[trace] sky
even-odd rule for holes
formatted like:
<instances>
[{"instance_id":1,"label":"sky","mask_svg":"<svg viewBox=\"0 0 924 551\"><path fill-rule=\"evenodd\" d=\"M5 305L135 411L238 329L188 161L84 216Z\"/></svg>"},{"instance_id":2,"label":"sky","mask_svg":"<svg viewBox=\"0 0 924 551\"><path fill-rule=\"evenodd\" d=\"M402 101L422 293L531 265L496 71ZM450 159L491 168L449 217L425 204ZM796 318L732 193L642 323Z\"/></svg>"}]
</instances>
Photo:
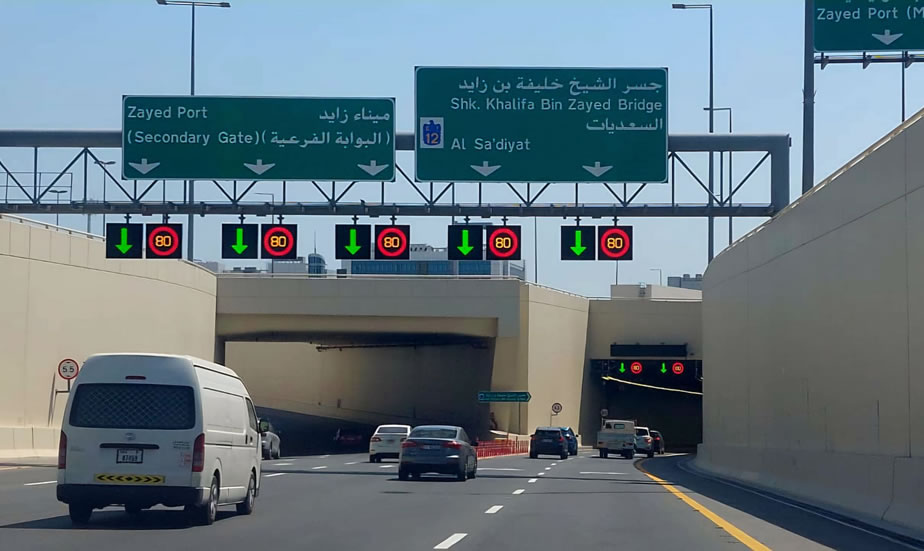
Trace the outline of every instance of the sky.
<instances>
[{"instance_id":1,"label":"sky","mask_svg":"<svg viewBox=\"0 0 924 551\"><path fill-rule=\"evenodd\" d=\"M669 120L671 134L706 133L708 118L708 11L671 9L671 2L661 0L232 0L232 9L201 8L196 13L196 92L198 95L395 97L398 131L413 131L414 66L667 67L669 69ZM157 6L155 0L0 0L0 129L120 129L122 95L187 94L189 90L190 8ZM803 3L798 0L715 0L715 106L733 108L735 133L791 134L791 194L793 200L801 194ZM901 70L899 65L874 65L862 70L857 64L816 69L815 180L819 182L901 122ZM620 223L634 225L634 261L619 262L618 282L657 284L661 276L703 273L707 265L706 219L620 218ZM559 226L573 224L573 219L511 219L509 223L523 225L523 256L531 281L588 296L608 296L608 288L617 278L615 263L564 262L559 259ZM349 217L290 217L285 220L299 225L299 255L317 249L334 269L334 224L349 222ZM237 221L234 217L198 218L195 235L196 258L218 261L221 223ZM446 218L399 218L399 223L412 224L412 242L446 246ZM769 198L769 162L735 193L744 203L766 203ZM924 104L924 73L914 65L907 72L906 104L909 115ZM13 172L32 171L32 150L0 148L0 160ZM40 171L61 171L78 151L42 149ZM691 176L677 177L677 197L680 202L702 202L706 196ZM315 203L323 199L310 183L293 182L287 188L287 200ZM414 202L417 193L405 181L387 184L387 202ZM484 202L509 203L517 199L504 184L485 184ZM555 203L574 202L574 185L552 185L542 200ZM379 200L379 184L357 184L343 200ZM604 203L613 201L606 190L592 184L581 186L580 202ZM649 185L636 200L653 203L669 201L669 185ZM759 159L759 154L737 154L733 160L736 183ZM196 200L217 201L224 197L210 182L197 187ZM716 220L716 254L728 244L728 219ZM103 175L91 164L90 199L101 199ZM154 197L182 198L182 182L151 190ZM736 219L732 235L737 239L764 219ZM706 155L689 155L685 159L701 178L706 179ZM87 219L77 215L60 216L60 225L83 230ZM281 197L281 183L262 182L253 191ZM476 200L475 185L459 186L456 200L470 202ZM398 165L413 174L413 152L398 153ZM82 197L82 167L73 171L75 199ZM716 113L716 131L728 131L727 113ZM96 150L100 158L119 159L119 151ZM118 200L118 188L106 185L107 199ZM102 233L102 217L92 218L93 233ZM12 201L17 191L0 188ZM54 216L33 216L45 222L54 222ZM271 195L254 196L253 200L271 201Z\"/></svg>"}]
</instances>

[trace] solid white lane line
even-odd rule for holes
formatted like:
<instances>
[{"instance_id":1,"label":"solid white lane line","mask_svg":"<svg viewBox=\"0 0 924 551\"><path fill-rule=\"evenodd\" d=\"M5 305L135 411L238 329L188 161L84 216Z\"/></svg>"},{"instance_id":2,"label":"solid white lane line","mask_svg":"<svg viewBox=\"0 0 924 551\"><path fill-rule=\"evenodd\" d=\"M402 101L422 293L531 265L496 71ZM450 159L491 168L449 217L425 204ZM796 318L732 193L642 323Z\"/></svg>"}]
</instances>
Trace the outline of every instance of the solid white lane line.
<instances>
[{"instance_id":1,"label":"solid white lane line","mask_svg":"<svg viewBox=\"0 0 924 551\"><path fill-rule=\"evenodd\" d=\"M518 489L513 492L513 495L519 495L525 492L525 489Z\"/></svg>"},{"instance_id":2,"label":"solid white lane line","mask_svg":"<svg viewBox=\"0 0 924 551\"><path fill-rule=\"evenodd\" d=\"M521 471L524 469L510 468L497 468L483 467L479 467L479 471Z\"/></svg>"},{"instance_id":3,"label":"solid white lane line","mask_svg":"<svg viewBox=\"0 0 924 551\"><path fill-rule=\"evenodd\" d=\"M42 485L53 484L57 483L57 480L54 480L50 481L37 482L29 483L25 483L24 486L35 486Z\"/></svg>"},{"instance_id":4,"label":"solid white lane line","mask_svg":"<svg viewBox=\"0 0 924 551\"><path fill-rule=\"evenodd\" d=\"M529 483L531 484L537 482L538 479L536 478L531 478L533 479L529 479L528 482Z\"/></svg>"},{"instance_id":5,"label":"solid white lane line","mask_svg":"<svg viewBox=\"0 0 924 551\"><path fill-rule=\"evenodd\" d=\"M28 466L8 466L4 467L0 467L0 471L26 469L31 468Z\"/></svg>"},{"instance_id":6,"label":"solid white lane line","mask_svg":"<svg viewBox=\"0 0 924 551\"><path fill-rule=\"evenodd\" d=\"M578 474L585 475L626 475L626 473L620 472L581 472Z\"/></svg>"},{"instance_id":7,"label":"solid white lane line","mask_svg":"<svg viewBox=\"0 0 924 551\"><path fill-rule=\"evenodd\" d=\"M288 473L271 473L273 474L267 474L263 476L266 478L268 478L281 476Z\"/></svg>"},{"instance_id":8,"label":"solid white lane line","mask_svg":"<svg viewBox=\"0 0 924 551\"><path fill-rule=\"evenodd\" d=\"M322 455L320 456L317 457L321 459L327 458L331 457L329 456L331 455Z\"/></svg>"},{"instance_id":9,"label":"solid white lane line","mask_svg":"<svg viewBox=\"0 0 924 551\"><path fill-rule=\"evenodd\" d=\"M439 550L450 549L453 545L457 543L467 536L467 533L455 533L437 545L433 549Z\"/></svg>"},{"instance_id":10,"label":"solid white lane line","mask_svg":"<svg viewBox=\"0 0 924 551\"><path fill-rule=\"evenodd\" d=\"M355 465L361 463L358 461L352 461L354 462L348 462L344 464L346 465Z\"/></svg>"},{"instance_id":11,"label":"solid white lane line","mask_svg":"<svg viewBox=\"0 0 924 551\"><path fill-rule=\"evenodd\" d=\"M316 470L325 469L328 467L326 466L315 466L317 467L313 467L312 470Z\"/></svg>"},{"instance_id":12,"label":"solid white lane line","mask_svg":"<svg viewBox=\"0 0 924 551\"><path fill-rule=\"evenodd\" d=\"M272 465L274 466L290 466L294 464L290 462L284 462L282 463L276 463Z\"/></svg>"}]
</instances>

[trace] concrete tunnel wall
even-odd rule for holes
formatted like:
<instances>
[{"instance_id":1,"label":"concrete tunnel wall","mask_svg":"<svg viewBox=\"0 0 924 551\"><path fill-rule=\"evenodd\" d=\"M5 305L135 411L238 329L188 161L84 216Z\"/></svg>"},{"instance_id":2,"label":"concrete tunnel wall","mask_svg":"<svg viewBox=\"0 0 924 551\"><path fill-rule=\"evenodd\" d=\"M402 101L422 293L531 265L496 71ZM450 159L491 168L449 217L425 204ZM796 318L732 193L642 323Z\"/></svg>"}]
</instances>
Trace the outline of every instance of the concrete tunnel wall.
<instances>
[{"instance_id":1,"label":"concrete tunnel wall","mask_svg":"<svg viewBox=\"0 0 924 551\"><path fill-rule=\"evenodd\" d=\"M703 313L705 370L704 437L697 462L706 469L755 483L869 520L884 520L924 534L924 285L924 126L920 112L778 215L719 255L705 273Z\"/></svg>"},{"instance_id":2,"label":"concrete tunnel wall","mask_svg":"<svg viewBox=\"0 0 924 551\"><path fill-rule=\"evenodd\" d=\"M191 354L211 360L214 340L215 276L205 269L180 261L106 260L103 239L10 217L0 217L0 396L0 458L56 453L58 432L67 394L53 398L53 389L64 390L68 384L57 376L57 364L66 357L82 363L90 354L105 352L155 352Z\"/></svg>"},{"instance_id":3,"label":"concrete tunnel wall","mask_svg":"<svg viewBox=\"0 0 924 551\"><path fill-rule=\"evenodd\" d=\"M476 394L491 384L491 350L486 346L477 347L463 345L380 348L329 349L319 351L315 343L268 343L230 342L228 346L226 363L245 380L255 403L287 411L334 419L342 419L371 424L396 423L418 424L431 423L459 424L473 431L487 424L487 407L477 407Z\"/></svg>"}]
</instances>

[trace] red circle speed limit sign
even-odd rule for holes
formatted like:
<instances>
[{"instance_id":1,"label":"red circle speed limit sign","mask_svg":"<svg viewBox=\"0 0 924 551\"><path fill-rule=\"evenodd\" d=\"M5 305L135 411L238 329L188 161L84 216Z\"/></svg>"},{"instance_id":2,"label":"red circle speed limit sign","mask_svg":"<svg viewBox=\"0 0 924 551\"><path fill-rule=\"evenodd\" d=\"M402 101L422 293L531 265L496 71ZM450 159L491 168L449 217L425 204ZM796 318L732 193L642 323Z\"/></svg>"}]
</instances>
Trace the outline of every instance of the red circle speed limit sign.
<instances>
[{"instance_id":1,"label":"red circle speed limit sign","mask_svg":"<svg viewBox=\"0 0 924 551\"><path fill-rule=\"evenodd\" d=\"M79 370L79 366L78 362L72 359L63 359L58 366L58 372L59 376L66 380L74 379L78 374Z\"/></svg>"}]
</instances>

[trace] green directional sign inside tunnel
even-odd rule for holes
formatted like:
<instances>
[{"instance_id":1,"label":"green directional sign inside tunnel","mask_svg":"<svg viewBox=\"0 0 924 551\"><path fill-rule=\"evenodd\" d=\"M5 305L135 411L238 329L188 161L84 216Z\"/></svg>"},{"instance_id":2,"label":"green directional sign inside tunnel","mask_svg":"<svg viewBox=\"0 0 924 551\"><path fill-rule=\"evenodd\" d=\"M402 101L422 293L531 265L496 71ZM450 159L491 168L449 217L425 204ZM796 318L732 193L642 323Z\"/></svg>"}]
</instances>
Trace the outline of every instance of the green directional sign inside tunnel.
<instances>
[{"instance_id":1,"label":"green directional sign inside tunnel","mask_svg":"<svg viewBox=\"0 0 924 551\"><path fill-rule=\"evenodd\" d=\"M540 182L663 182L667 181L668 102L668 77L666 68L541 68L417 67L416 72L416 177L417 181Z\"/></svg>"},{"instance_id":2,"label":"green directional sign inside tunnel","mask_svg":"<svg viewBox=\"0 0 924 551\"><path fill-rule=\"evenodd\" d=\"M306 180L392 181L395 177L395 135L394 102L393 98L321 98L181 96L123 96L122 169L124 179L183 179Z\"/></svg>"},{"instance_id":3,"label":"green directional sign inside tunnel","mask_svg":"<svg viewBox=\"0 0 924 551\"><path fill-rule=\"evenodd\" d=\"M479 402L529 402L531 398L531 394L527 391L482 391L477 393Z\"/></svg>"},{"instance_id":4,"label":"green directional sign inside tunnel","mask_svg":"<svg viewBox=\"0 0 924 551\"><path fill-rule=\"evenodd\" d=\"M864 1L856 0L814 0L813 22L814 26L814 50L820 52L857 51L895 51L924 49L924 3L919 0Z\"/></svg>"}]
</instances>

